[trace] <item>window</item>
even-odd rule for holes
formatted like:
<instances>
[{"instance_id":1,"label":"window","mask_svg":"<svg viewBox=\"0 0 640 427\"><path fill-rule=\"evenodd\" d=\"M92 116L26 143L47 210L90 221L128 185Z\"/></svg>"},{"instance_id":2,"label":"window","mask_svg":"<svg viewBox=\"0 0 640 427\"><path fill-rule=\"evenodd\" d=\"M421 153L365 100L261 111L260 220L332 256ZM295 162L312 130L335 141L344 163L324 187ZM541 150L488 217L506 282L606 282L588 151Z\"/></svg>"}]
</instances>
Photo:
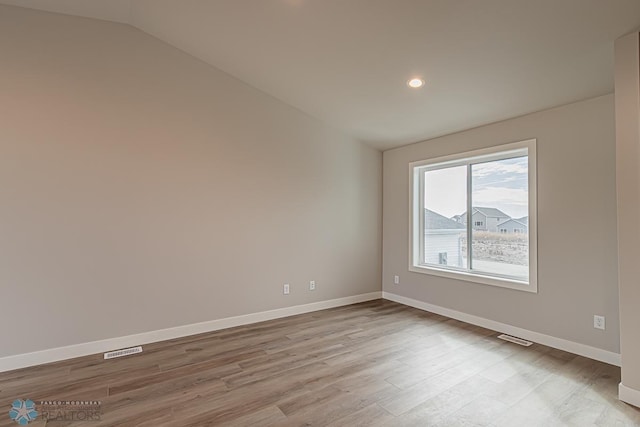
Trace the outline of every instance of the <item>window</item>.
<instances>
[{"instance_id":1,"label":"window","mask_svg":"<svg viewBox=\"0 0 640 427\"><path fill-rule=\"evenodd\" d=\"M410 180L412 188L411 255L409 269L413 271L487 284L537 292L536 209L536 174L535 139L521 142L439 158L410 163ZM485 220L475 220L479 216Z\"/></svg>"}]
</instances>

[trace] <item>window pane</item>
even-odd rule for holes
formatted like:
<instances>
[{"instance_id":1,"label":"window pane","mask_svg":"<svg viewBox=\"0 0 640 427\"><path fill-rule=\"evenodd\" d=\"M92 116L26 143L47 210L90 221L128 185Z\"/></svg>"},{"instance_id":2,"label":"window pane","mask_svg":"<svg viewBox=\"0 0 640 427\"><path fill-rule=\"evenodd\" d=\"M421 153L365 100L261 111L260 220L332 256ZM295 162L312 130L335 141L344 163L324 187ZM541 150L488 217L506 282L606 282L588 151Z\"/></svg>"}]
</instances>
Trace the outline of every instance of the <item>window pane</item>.
<instances>
[{"instance_id":1,"label":"window pane","mask_svg":"<svg viewBox=\"0 0 640 427\"><path fill-rule=\"evenodd\" d=\"M529 275L528 230L528 158L526 156L471 165L472 181L472 270L527 280Z\"/></svg>"},{"instance_id":2,"label":"window pane","mask_svg":"<svg viewBox=\"0 0 640 427\"><path fill-rule=\"evenodd\" d=\"M441 267L458 268L466 268L467 264L466 243L466 227L464 222L466 218L467 180L467 166L458 166L424 172L424 197L425 203L424 210L424 263Z\"/></svg>"}]
</instances>

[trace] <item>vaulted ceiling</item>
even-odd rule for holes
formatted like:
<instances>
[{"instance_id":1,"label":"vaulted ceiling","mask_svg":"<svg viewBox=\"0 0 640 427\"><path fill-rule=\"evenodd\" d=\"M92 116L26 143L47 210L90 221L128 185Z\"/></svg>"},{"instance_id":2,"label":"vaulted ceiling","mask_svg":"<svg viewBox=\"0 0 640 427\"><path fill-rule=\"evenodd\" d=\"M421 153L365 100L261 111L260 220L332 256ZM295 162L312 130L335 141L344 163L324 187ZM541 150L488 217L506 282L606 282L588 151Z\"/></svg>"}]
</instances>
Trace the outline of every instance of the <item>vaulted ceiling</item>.
<instances>
[{"instance_id":1,"label":"vaulted ceiling","mask_svg":"<svg viewBox=\"0 0 640 427\"><path fill-rule=\"evenodd\" d=\"M207 0L0 0L3 3L130 24L339 129L378 148L385 149L612 92L613 88L613 40L640 27L640 0ZM421 76L427 84L418 90L407 87L407 79Z\"/></svg>"}]
</instances>

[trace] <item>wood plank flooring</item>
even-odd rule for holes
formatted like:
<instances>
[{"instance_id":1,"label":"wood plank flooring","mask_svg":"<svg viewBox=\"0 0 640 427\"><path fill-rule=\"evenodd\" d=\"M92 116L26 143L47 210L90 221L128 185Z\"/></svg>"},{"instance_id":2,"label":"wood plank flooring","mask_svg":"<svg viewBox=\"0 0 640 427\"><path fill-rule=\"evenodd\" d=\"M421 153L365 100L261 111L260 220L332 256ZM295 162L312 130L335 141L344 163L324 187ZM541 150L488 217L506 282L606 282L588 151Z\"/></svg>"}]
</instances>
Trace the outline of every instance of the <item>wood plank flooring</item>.
<instances>
[{"instance_id":1,"label":"wood plank flooring","mask_svg":"<svg viewBox=\"0 0 640 427\"><path fill-rule=\"evenodd\" d=\"M32 421L32 426L299 426L640 426L640 410L618 401L619 368L537 344L527 348L499 340L495 332L384 300L380 300L143 346L143 354L105 361L98 355L0 374L0 415L0 426L16 426L7 415L13 400L20 398L39 400L101 400L101 421Z\"/></svg>"}]
</instances>

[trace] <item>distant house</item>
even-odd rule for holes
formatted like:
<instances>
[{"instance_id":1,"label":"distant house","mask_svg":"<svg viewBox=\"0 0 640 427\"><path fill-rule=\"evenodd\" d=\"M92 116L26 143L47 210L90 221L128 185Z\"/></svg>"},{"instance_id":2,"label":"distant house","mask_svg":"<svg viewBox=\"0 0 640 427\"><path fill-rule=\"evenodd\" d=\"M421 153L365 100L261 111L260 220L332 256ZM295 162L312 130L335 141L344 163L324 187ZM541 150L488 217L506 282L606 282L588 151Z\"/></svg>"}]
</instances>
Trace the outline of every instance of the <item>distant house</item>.
<instances>
[{"instance_id":1,"label":"distant house","mask_svg":"<svg viewBox=\"0 0 640 427\"><path fill-rule=\"evenodd\" d=\"M507 234L518 234L516 233L524 234L528 232L528 217L524 217L519 219L510 219L501 223L497 227L499 232Z\"/></svg>"},{"instance_id":2,"label":"distant house","mask_svg":"<svg viewBox=\"0 0 640 427\"><path fill-rule=\"evenodd\" d=\"M425 209L425 260L426 264L444 265L462 267L463 263L461 237L465 236L466 226L428 209Z\"/></svg>"},{"instance_id":3,"label":"distant house","mask_svg":"<svg viewBox=\"0 0 640 427\"><path fill-rule=\"evenodd\" d=\"M472 227L474 230L495 232L499 231L497 225L512 218L497 208L483 207L472 207ZM467 223L467 214L466 212L460 215L456 215L454 218L459 217L458 222L464 225Z\"/></svg>"}]
</instances>

